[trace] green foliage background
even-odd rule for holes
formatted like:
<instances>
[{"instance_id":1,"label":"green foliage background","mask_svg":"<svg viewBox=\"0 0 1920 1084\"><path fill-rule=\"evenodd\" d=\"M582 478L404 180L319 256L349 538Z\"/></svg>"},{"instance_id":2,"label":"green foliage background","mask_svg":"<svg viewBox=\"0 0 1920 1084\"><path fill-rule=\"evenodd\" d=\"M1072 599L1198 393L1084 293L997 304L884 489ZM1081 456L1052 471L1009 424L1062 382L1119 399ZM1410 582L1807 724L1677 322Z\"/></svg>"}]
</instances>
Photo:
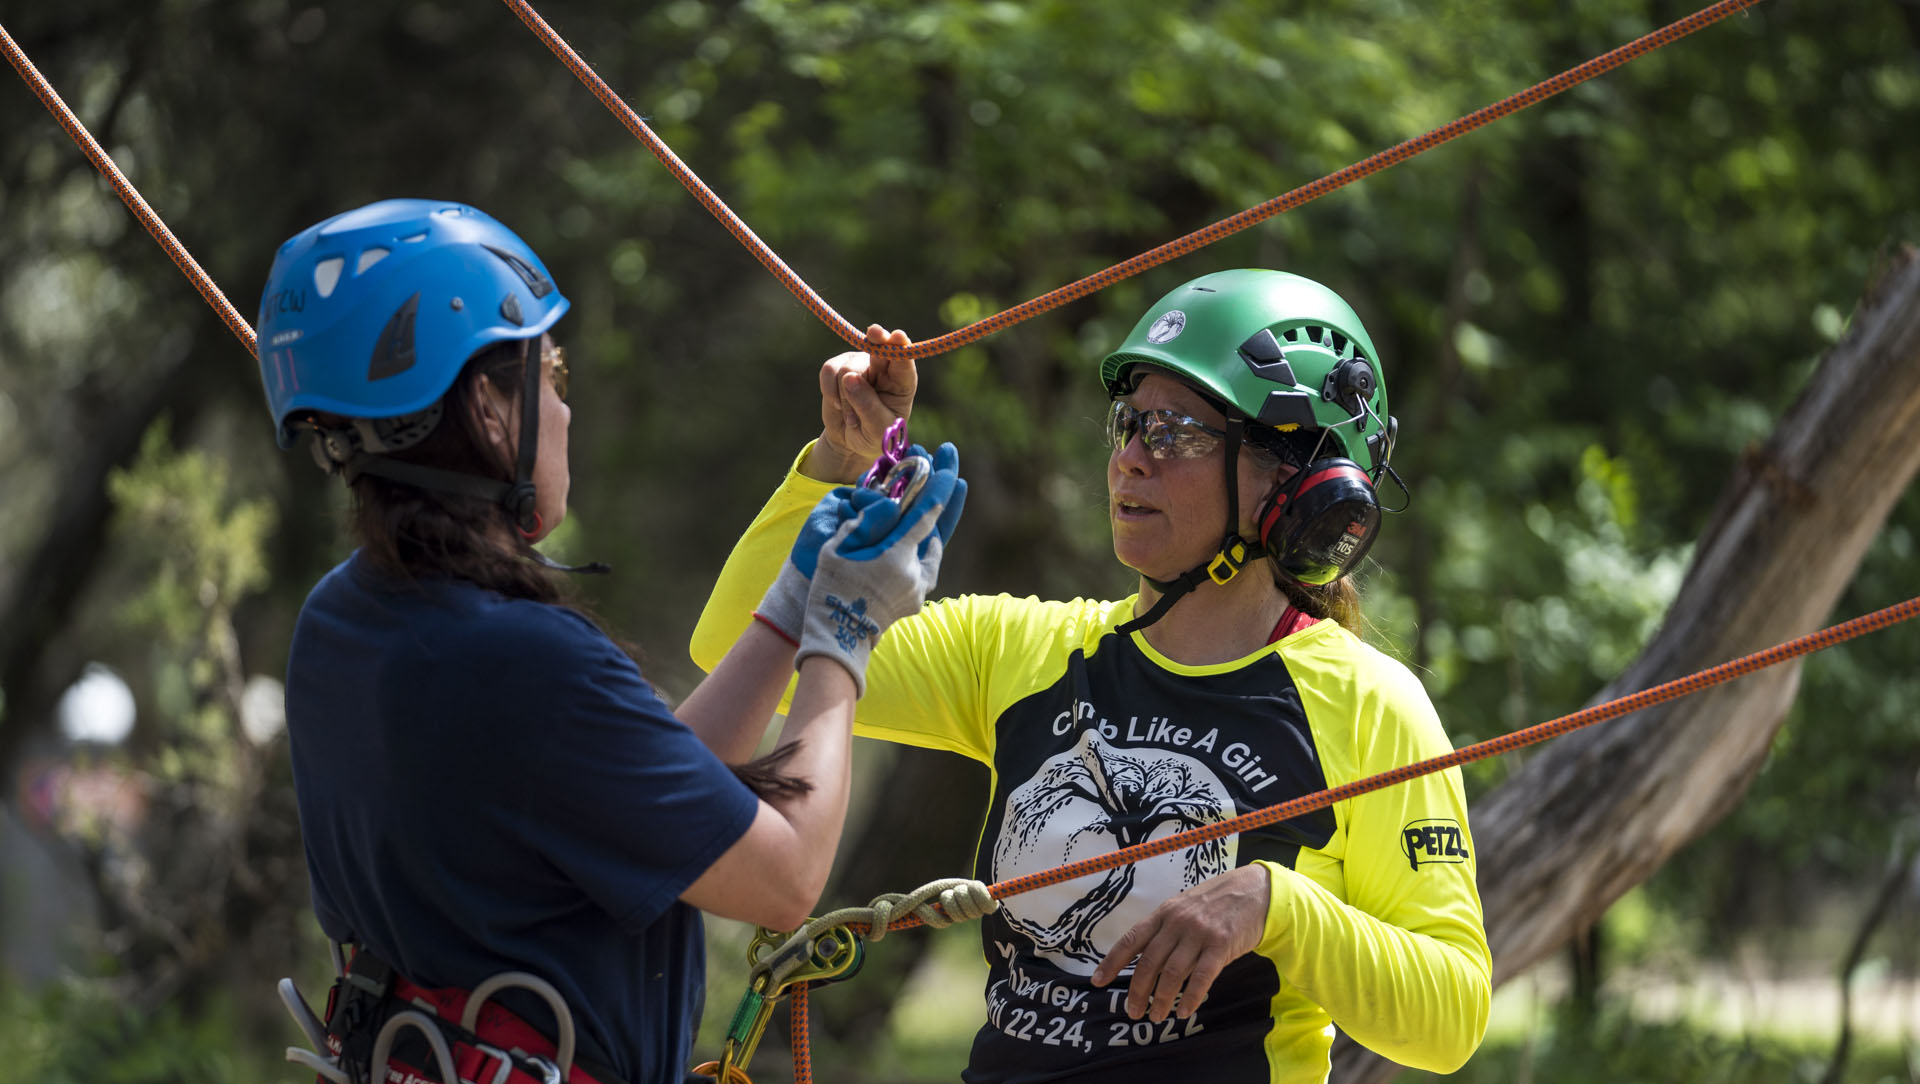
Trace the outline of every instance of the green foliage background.
<instances>
[{"instance_id":1,"label":"green foliage background","mask_svg":"<svg viewBox=\"0 0 1920 1084\"><path fill-rule=\"evenodd\" d=\"M1800 389L1892 246L1920 240L1920 9L1910 0L1772 0L1532 109L1235 237L949 356L926 360L915 437L958 443L975 490L942 587L1061 594L1127 591L1107 545L1095 363L1153 297L1190 277L1230 265L1282 266L1326 281L1355 302L1383 353L1414 503L1377 546L1365 586L1381 638L1418 668L1460 745L1574 709L1626 664L1657 626L1717 492ZM934 336L1209 223L1493 101L1692 10L1669 0L1213 0L552 3L541 11L791 266L847 317ZM542 253L575 306L562 329L576 369L573 508L555 555L610 560L619 573L583 585L593 606L644 649L650 678L675 697L697 680L683 645L721 557L817 421L811 405L817 362L841 349L499 5L425 0L326 6L276 0L71 0L8 12L8 28L243 312L250 315L276 244L325 215L393 194L469 200L509 223ZM0 488L0 601L14 600L0 644L0 766L7 780L51 728L53 700L89 660L107 661L134 686L141 724L122 761L165 780L266 788L244 838L294 864L291 894L262 891L260 914L300 906L282 768L224 763L239 708L220 688L223 635L245 674L277 675L303 593L343 552L339 497L301 453L274 453L253 364L22 87L0 95ZM1646 904L1696 952L1725 954L1872 879L1916 823L1920 634L1900 628L1814 658L1779 749L1738 811L1648 885ZM1916 594L1917 497L1907 495L1835 616L1849 616ZM265 982L208 965L190 988L261 996ZM1470 773L1476 793L1506 774L1495 761ZM1886 950L1912 968L1912 926ZM1838 952L1812 942L1803 951L1825 968ZM286 1039L260 1023L261 1050Z\"/></svg>"}]
</instances>

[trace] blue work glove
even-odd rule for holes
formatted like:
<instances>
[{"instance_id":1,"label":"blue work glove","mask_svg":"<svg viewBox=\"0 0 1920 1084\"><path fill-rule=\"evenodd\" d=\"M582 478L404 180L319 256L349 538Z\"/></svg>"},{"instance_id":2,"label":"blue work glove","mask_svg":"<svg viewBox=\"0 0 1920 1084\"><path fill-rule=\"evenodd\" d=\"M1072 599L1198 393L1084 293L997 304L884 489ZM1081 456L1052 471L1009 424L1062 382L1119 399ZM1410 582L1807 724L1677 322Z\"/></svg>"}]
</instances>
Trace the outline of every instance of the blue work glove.
<instances>
[{"instance_id":1,"label":"blue work glove","mask_svg":"<svg viewBox=\"0 0 1920 1084\"><path fill-rule=\"evenodd\" d=\"M786 562L755 611L755 617L782 634L789 642L799 643L807 600L820 551L841 524L855 516L852 495L860 490L842 485L820 499L803 523ZM941 542L950 537L961 513L966 489L965 480L958 480L957 498L950 498L935 527ZM944 468L957 474L957 449L947 442L931 458L936 472ZM927 451L920 445L912 445L909 454L927 457ZM875 503L870 499L863 499L863 507ZM923 543L923 558L928 547Z\"/></svg>"},{"instance_id":2,"label":"blue work glove","mask_svg":"<svg viewBox=\"0 0 1920 1084\"><path fill-rule=\"evenodd\" d=\"M756 618L773 628L795 645L799 643L809 591L821 548L832 538L836 530L853 516L850 487L841 486L824 496L809 514L797 535L787 560L755 611Z\"/></svg>"},{"instance_id":3,"label":"blue work glove","mask_svg":"<svg viewBox=\"0 0 1920 1084\"><path fill-rule=\"evenodd\" d=\"M858 693L864 695L866 666L873 644L894 621L917 612L936 581L944 547L959 520L965 502L966 482L959 477L957 449L947 442L932 456L933 468L926 483L906 507L874 490L843 488L851 515L818 551L795 666L815 655L826 655L840 662L854 679Z\"/></svg>"}]
</instances>

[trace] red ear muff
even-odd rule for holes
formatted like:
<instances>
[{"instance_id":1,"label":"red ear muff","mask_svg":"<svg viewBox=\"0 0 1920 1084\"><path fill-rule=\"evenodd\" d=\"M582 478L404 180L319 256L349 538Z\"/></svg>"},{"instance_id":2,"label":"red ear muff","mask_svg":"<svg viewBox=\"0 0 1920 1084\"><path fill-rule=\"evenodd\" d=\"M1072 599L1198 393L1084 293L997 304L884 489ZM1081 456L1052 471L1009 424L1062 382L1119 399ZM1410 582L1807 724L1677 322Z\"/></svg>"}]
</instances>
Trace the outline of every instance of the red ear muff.
<instances>
[{"instance_id":1,"label":"red ear muff","mask_svg":"<svg viewBox=\"0 0 1920 1084\"><path fill-rule=\"evenodd\" d=\"M1260 543L1285 575L1303 584L1317 586L1330 583L1351 572L1367 554L1375 538L1381 515L1372 480L1355 462L1342 458L1318 459L1280 484L1264 503L1257 518Z\"/></svg>"}]
</instances>

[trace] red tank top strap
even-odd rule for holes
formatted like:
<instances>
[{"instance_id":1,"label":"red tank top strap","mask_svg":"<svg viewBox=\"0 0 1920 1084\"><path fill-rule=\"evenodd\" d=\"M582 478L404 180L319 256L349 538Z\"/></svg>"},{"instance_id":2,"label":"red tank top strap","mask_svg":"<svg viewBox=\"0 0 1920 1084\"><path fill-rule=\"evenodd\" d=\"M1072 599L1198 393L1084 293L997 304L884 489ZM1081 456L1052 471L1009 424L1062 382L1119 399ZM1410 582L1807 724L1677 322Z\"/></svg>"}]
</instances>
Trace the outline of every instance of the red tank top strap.
<instances>
[{"instance_id":1,"label":"red tank top strap","mask_svg":"<svg viewBox=\"0 0 1920 1084\"><path fill-rule=\"evenodd\" d=\"M1319 620L1289 605L1275 625L1267 643L1275 643L1288 636L1312 626Z\"/></svg>"}]
</instances>

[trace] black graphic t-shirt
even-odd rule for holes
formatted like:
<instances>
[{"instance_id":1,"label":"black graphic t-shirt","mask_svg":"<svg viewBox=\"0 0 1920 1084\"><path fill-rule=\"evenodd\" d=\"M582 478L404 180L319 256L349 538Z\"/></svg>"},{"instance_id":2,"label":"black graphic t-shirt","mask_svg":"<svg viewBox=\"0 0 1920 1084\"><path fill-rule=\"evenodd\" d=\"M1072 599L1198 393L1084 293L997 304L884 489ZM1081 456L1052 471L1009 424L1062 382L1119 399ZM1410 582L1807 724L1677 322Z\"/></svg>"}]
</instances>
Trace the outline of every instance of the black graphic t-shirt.
<instances>
[{"instance_id":1,"label":"black graphic t-shirt","mask_svg":"<svg viewBox=\"0 0 1920 1084\"><path fill-rule=\"evenodd\" d=\"M1065 1080L1152 1084L1182 1079L1269 1084L1325 1081L1334 1025L1401 1064L1447 1072L1465 1062L1485 1029L1491 978L1460 775L1453 769L1370 793L1292 821L1013 896L982 922L987 1012L962 1078L972 1084L1028 1084ZM959 753L989 765L993 788L972 875L991 884L1173 834L1450 751L1422 687L1406 669L1330 622L1322 621L1236 661L1191 667L1161 657L1142 637L1113 631L1133 615L1133 600L1052 602L1001 595L942 599L889 629L874 650L855 733ZM1192 1018L1135 1022L1124 1013L1126 976L1101 989L1088 979L1121 936L1170 896L1250 861L1267 867L1272 896L1259 950L1230 964ZM694 659L710 669L746 625L806 514L827 486L791 474L732 553L694 636Z\"/></svg>"}]
</instances>

